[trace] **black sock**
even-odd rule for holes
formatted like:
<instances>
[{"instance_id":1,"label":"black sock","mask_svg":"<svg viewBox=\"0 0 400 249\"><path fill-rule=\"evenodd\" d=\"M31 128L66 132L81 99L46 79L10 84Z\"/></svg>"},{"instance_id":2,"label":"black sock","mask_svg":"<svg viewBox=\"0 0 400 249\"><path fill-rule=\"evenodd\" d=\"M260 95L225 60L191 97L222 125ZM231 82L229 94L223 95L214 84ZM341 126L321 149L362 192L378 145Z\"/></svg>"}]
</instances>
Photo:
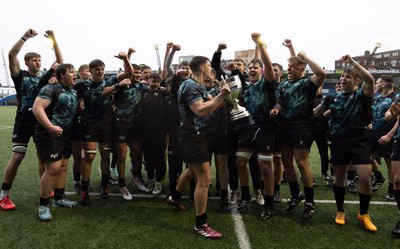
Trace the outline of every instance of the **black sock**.
<instances>
[{"instance_id":1,"label":"black sock","mask_svg":"<svg viewBox=\"0 0 400 249\"><path fill-rule=\"evenodd\" d=\"M196 216L196 228L199 229L203 227L203 224L204 226L207 222L207 214L205 213L201 214L203 215Z\"/></svg>"},{"instance_id":2,"label":"black sock","mask_svg":"<svg viewBox=\"0 0 400 249\"><path fill-rule=\"evenodd\" d=\"M305 201L307 203L312 203L313 205L314 201L314 187L309 187L311 188L304 187Z\"/></svg>"},{"instance_id":3,"label":"black sock","mask_svg":"<svg viewBox=\"0 0 400 249\"><path fill-rule=\"evenodd\" d=\"M368 210L370 202L372 195L367 195L359 193L360 205L360 214L363 215L368 213Z\"/></svg>"},{"instance_id":4,"label":"black sock","mask_svg":"<svg viewBox=\"0 0 400 249\"><path fill-rule=\"evenodd\" d=\"M346 191L346 187L340 187L334 184L333 186L333 190L336 203L337 208L337 212L338 211L344 212L344 202Z\"/></svg>"},{"instance_id":5,"label":"black sock","mask_svg":"<svg viewBox=\"0 0 400 249\"><path fill-rule=\"evenodd\" d=\"M82 191L84 192L88 192L89 188L89 184L90 180L86 181L82 181Z\"/></svg>"},{"instance_id":6,"label":"black sock","mask_svg":"<svg viewBox=\"0 0 400 249\"><path fill-rule=\"evenodd\" d=\"M393 190L393 194L395 198L399 212L400 210L400 190Z\"/></svg>"},{"instance_id":7,"label":"black sock","mask_svg":"<svg viewBox=\"0 0 400 249\"><path fill-rule=\"evenodd\" d=\"M295 198L299 196L300 195L300 191L298 181L293 181L295 182L290 182L289 185L292 198Z\"/></svg>"},{"instance_id":8,"label":"black sock","mask_svg":"<svg viewBox=\"0 0 400 249\"><path fill-rule=\"evenodd\" d=\"M12 183L4 183L3 181L2 186L2 190L10 190L12 185Z\"/></svg>"},{"instance_id":9,"label":"black sock","mask_svg":"<svg viewBox=\"0 0 400 249\"><path fill-rule=\"evenodd\" d=\"M110 176L110 174L102 174L101 183L101 185L104 189L107 188L109 182Z\"/></svg>"},{"instance_id":10,"label":"black sock","mask_svg":"<svg viewBox=\"0 0 400 249\"><path fill-rule=\"evenodd\" d=\"M64 198L64 196L65 188L58 189L54 188L54 200L60 200Z\"/></svg>"},{"instance_id":11,"label":"black sock","mask_svg":"<svg viewBox=\"0 0 400 249\"><path fill-rule=\"evenodd\" d=\"M183 193L176 191L178 190L174 190L171 195L173 201L178 202L180 201L182 194Z\"/></svg>"},{"instance_id":12,"label":"black sock","mask_svg":"<svg viewBox=\"0 0 400 249\"><path fill-rule=\"evenodd\" d=\"M242 200L250 200L251 198L249 187L250 186L241 186L240 189L241 187Z\"/></svg>"},{"instance_id":13,"label":"black sock","mask_svg":"<svg viewBox=\"0 0 400 249\"><path fill-rule=\"evenodd\" d=\"M50 200L50 198L49 197L45 198L40 197L40 205L43 206L49 206Z\"/></svg>"},{"instance_id":14,"label":"black sock","mask_svg":"<svg viewBox=\"0 0 400 249\"><path fill-rule=\"evenodd\" d=\"M74 170L73 175L74 182L75 181L80 181L81 172L79 171L80 172L75 172Z\"/></svg>"},{"instance_id":15,"label":"black sock","mask_svg":"<svg viewBox=\"0 0 400 249\"><path fill-rule=\"evenodd\" d=\"M228 190L226 189L221 189L220 192L221 200L227 199L228 197Z\"/></svg>"},{"instance_id":16,"label":"black sock","mask_svg":"<svg viewBox=\"0 0 400 249\"><path fill-rule=\"evenodd\" d=\"M118 184L120 188L122 188L126 186L125 179L126 178L119 178L118 180Z\"/></svg>"},{"instance_id":17,"label":"black sock","mask_svg":"<svg viewBox=\"0 0 400 249\"><path fill-rule=\"evenodd\" d=\"M394 184L389 182L388 187L387 193L389 194L393 194L393 188Z\"/></svg>"},{"instance_id":18,"label":"black sock","mask_svg":"<svg viewBox=\"0 0 400 249\"><path fill-rule=\"evenodd\" d=\"M274 203L273 194L272 196L264 195L264 201L265 199L264 208L269 208L273 210L274 208Z\"/></svg>"},{"instance_id":19,"label":"black sock","mask_svg":"<svg viewBox=\"0 0 400 249\"><path fill-rule=\"evenodd\" d=\"M280 191L280 184L275 183L274 186L274 192L279 191Z\"/></svg>"}]
</instances>

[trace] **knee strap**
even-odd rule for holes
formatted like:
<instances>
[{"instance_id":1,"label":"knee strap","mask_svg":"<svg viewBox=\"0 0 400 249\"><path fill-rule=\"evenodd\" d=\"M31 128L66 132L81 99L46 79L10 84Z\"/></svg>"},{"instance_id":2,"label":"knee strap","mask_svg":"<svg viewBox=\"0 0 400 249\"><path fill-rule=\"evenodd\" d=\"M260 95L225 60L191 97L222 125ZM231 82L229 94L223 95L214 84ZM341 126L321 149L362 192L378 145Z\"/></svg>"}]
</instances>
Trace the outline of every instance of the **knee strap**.
<instances>
[{"instance_id":1,"label":"knee strap","mask_svg":"<svg viewBox=\"0 0 400 249\"><path fill-rule=\"evenodd\" d=\"M14 145L12 146L12 150L13 152L18 153L25 154L27 149L27 145L19 144L18 145Z\"/></svg>"},{"instance_id":2,"label":"knee strap","mask_svg":"<svg viewBox=\"0 0 400 249\"><path fill-rule=\"evenodd\" d=\"M273 156L271 155L258 155L258 161L272 162L273 158Z\"/></svg>"},{"instance_id":3,"label":"knee strap","mask_svg":"<svg viewBox=\"0 0 400 249\"><path fill-rule=\"evenodd\" d=\"M236 156L239 157L246 158L248 160L250 159L253 153L251 152L236 152Z\"/></svg>"}]
</instances>

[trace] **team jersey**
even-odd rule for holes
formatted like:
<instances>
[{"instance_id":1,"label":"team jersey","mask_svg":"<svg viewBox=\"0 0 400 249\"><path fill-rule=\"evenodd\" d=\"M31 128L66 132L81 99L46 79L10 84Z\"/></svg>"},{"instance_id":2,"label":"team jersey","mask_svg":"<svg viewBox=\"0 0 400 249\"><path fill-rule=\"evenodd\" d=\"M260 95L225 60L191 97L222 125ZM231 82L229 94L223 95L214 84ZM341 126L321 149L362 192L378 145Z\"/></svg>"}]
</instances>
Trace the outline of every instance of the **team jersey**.
<instances>
[{"instance_id":1,"label":"team jersey","mask_svg":"<svg viewBox=\"0 0 400 249\"><path fill-rule=\"evenodd\" d=\"M400 139L400 124L399 127L398 127L396 132L394 136L393 135L393 140L396 140ZM397 93L395 97L394 103L397 105L400 101L400 93ZM398 117L394 119L396 120L394 121L397 121Z\"/></svg>"},{"instance_id":2,"label":"team jersey","mask_svg":"<svg viewBox=\"0 0 400 249\"><path fill-rule=\"evenodd\" d=\"M144 89L142 93L141 110L142 110L140 119L141 119L143 129L147 131L155 128L162 129L166 130L167 128L164 122L165 118L166 111L164 101L165 95L166 94L159 89L153 92L148 89Z\"/></svg>"},{"instance_id":3,"label":"team jersey","mask_svg":"<svg viewBox=\"0 0 400 249\"><path fill-rule=\"evenodd\" d=\"M46 72L41 70L35 75L31 75L28 71L24 70L20 70L16 75L12 77L15 86L17 98L17 113L24 113L31 110L31 109L39 91L42 86L38 85L40 80Z\"/></svg>"},{"instance_id":4,"label":"team jersey","mask_svg":"<svg viewBox=\"0 0 400 249\"><path fill-rule=\"evenodd\" d=\"M371 103L372 97L368 97L363 94L362 88L346 94L339 92L333 93L331 97L325 99L322 104L322 107L331 111L331 114L329 122L329 132L332 134L362 134L365 130L365 128L368 124L370 120L371 108Z\"/></svg>"},{"instance_id":5,"label":"team jersey","mask_svg":"<svg viewBox=\"0 0 400 249\"><path fill-rule=\"evenodd\" d=\"M205 119L199 117L193 113L189 106L195 102L201 99L206 102L209 99L207 98L208 94L204 86L199 83L191 78L184 81L179 88L178 93L178 103L180 115L180 125L178 133L179 139L191 138L191 137L195 136L204 130L206 126Z\"/></svg>"},{"instance_id":6,"label":"team jersey","mask_svg":"<svg viewBox=\"0 0 400 249\"><path fill-rule=\"evenodd\" d=\"M53 85L49 84L43 87L40 91L37 97L45 99L51 101L50 105L45 109L46 114L52 124L56 126L60 126L63 130L63 134L69 134L72 129L72 125L74 117L78 108L78 103L77 92L73 89L69 87L66 87L60 83L58 83ZM38 123L37 130L45 130L45 128Z\"/></svg>"},{"instance_id":7,"label":"team jersey","mask_svg":"<svg viewBox=\"0 0 400 249\"><path fill-rule=\"evenodd\" d=\"M286 80L280 84L280 89L278 99L278 103L284 108L280 114L282 118L287 119L305 119L309 118L313 116L313 111L312 107L313 103L318 87L311 82L311 77L303 77L303 78L293 81Z\"/></svg>"},{"instance_id":8,"label":"team jersey","mask_svg":"<svg viewBox=\"0 0 400 249\"><path fill-rule=\"evenodd\" d=\"M372 128L371 130L376 132L385 133L385 134L390 131L393 126L395 122L395 120L388 122L384 119L386 111L390 108L391 104L394 102L396 94L393 92L387 96L383 96L379 94L374 95L373 99L372 100Z\"/></svg>"},{"instance_id":9,"label":"team jersey","mask_svg":"<svg viewBox=\"0 0 400 249\"><path fill-rule=\"evenodd\" d=\"M248 88L244 92L242 95L242 98L244 105L249 112L255 123L253 126L268 128L273 128L273 122L269 114L270 110L275 107L274 106L276 102L275 95L275 82L267 82L263 76L259 81L253 84L249 84Z\"/></svg>"},{"instance_id":10,"label":"team jersey","mask_svg":"<svg viewBox=\"0 0 400 249\"><path fill-rule=\"evenodd\" d=\"M217 110L210 114L210 115L206 120L206 127L207 135L221 135L227 132L229 119L229 113L228 106L229 105L225 104ZM215 86L208 88L206 88L207 93L211 95L213 98L217 96L218 92Z\"/></svg>"},{"instance_id":11,"label":"team jersey","mask_svg":"<svg viewBox=\"0 0 400 249\"><path fill-rule=\"evenodd\" d=\"M86 123L102 123L105 114L109 111L111 100L111 96L107 97L102 97L102 93L104 88L112 85L118 82L115 75L104 78L101 82L94 82L91 80L87 80L78 83L76 88L78 92L79 96L82 96L85 105L85 109L83 115Z\"/></svg>"},{"instance_id":12,"label":"team jersey","mask_svg":"<svg viewBox=\"0 0 400 249\"><path fill-rule=\"evenodd\" d=\"M133 84L128 88L119 88L117 92L114 95L114 102L116 106L116 110L115 111L114 116L118 121L132 122L140 115L141 111L140 105L142 98L142 91L143 91L149 88L141 82L137 82Z\"/></svg>"}]
</instances>

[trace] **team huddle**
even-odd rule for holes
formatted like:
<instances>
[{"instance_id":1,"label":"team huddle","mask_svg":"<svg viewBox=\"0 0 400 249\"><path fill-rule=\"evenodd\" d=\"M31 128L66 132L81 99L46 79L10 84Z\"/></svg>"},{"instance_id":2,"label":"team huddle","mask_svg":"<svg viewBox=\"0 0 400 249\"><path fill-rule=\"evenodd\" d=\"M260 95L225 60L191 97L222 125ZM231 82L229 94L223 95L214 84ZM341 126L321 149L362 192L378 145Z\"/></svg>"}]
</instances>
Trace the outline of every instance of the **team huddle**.
<instances>
[{"instance_id":1,"label":"team huddle","mask_svg":"<svg viewBox=\"0 0 400 249\"><path fill-rule=\"evenodd\" d=\"M123 199L130 201L132 197L125 180L127 160L131 161L132 182L139 190L157 195L162 193L164 176L168 175L169 185L166 203L181 211L187 210L181 202L182 191L190 184L190 199L195 207L195 233L208 238L221 238L223 234L209 225L206 211L211 178L211 158L215 159L217 188L222 212L230 212L235 206L238 213L244 213L252 199L249 183L251 176L256 202L263 207L256 220L263 221L273 217L276 203L281 202L280 187L283 176L288 183L291 195L285 212L291 212L304 200L303 220L312 219L315 210L313 173L310 166L309 154L313 140L313 120L322 117L326 122L326 131L316 137L326 137L325 146L329 143L331 155L330 162L333 191L337 209L335 223L343 226L346 222L344 203L349 172L355 172L359 180L358 191L360 204L357 218L369 232L377 232L368 211L373 191L371 176L378 157L384 159L388 167L389 184L387 198L396 202L400 212L400 155L398 122L400 97L395 94L392 76L383 75L376 81L370 73L349 55L342 56L341 61L348 66L343 72L336 92L318 100L325 77L325 70L304 52L295 53L291 40L287 39L282 44L289 49L287 76L284 80L282 65L272 62L260 33L250 33L256 48L254 58L247 64L239 57L221 68L222 51L227 47L225 43L220 43L211 60L203 56L196 56L189 62L184 60L176 69L172 65L174 54L181 49L178 44L168 43L162 72L152 72L149 66L130 63L135 50L130 48L127 53L121 52L114 56L122 61L124 70L115 75L105 76L105 63L98 58L76 69L73 65L64 62L53 31L45 31L45 37L52 40L56 61L46 73L41 68L41 56L31 51L23 57L28 70L22 70L17 56L25 42L39 34L34 29L28 29L9 51L10 72L16 88L18 104L12 139L12 156L4 170L0 199L0 207L4 210L14 210L16 205L10 200L10 191L19 166L24 158L30 138L34 139L39 163L40 183L40 202L38 216L41 221L51 221L50 202L53 207L76 207L78 203L65 197L65 190L69 157L73 158L74 188L81 197L81 205L93 205L89 194L92 165L98 150L100 157L101 184L98 189L102 199L109 199L109 184L118 185ZM400 220L392 231L393 235L400 235ZM321 172L327 181L328 159ZM234 78L241 87L239 92L229 80ZM143 181L142 170L144 164L148 182ZM313 72L307 76L306 66ZM304 190L300 189L299 178Z\"/></svg>"}]
</instances>

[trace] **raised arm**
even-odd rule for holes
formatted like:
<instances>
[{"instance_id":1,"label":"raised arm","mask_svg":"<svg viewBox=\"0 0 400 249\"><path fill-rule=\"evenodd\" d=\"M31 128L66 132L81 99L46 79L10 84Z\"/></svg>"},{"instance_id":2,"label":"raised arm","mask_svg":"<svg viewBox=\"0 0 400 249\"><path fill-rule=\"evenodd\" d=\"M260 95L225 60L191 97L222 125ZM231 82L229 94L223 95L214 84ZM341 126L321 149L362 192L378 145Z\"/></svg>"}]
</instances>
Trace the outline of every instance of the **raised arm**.
<instances>
[{"instance_id":1,"label":"raised arm","mask_svg":"<svg viewBox=\"0 0 400 249\"><path fill-rule=\"evenodd\" d=\"M283 45L289 49L290 54L291 58L292 56L296 56L296 54L291 40L289 39L285 39L282 43Z\"/></svg>"},{"instance_id":2,"label":"raised arm","mask_svg":"<svg viewBox=\"0 0 400 249\"><path fill-rule=\"evenodd\" d=\"M169 55L174 44L172 42L168 42L166 46L166 50L163 63L163 68L161 72L161 75L162 79L166 79L168 77L167 64L167 59Z\"/></svg>"},{"instance_id":3,"label":"raised arm","mask_svg":"<svg viewBox=\"0 0 400 249\"><path fill-rule=\"evenodd\" d=\"M251 34L252 39L255 43L260 53L260 57L264 67L263 68L263 75L265 79L269 82L273 82L275 78L275 75L273 69L271 60L268 53L266 49L265 43L261 38L261 34L256 32L255 32Z\"/></svg>"},{"instance_id":4,"label":"raised arm","mask_svg":"<svg viewBox=\"0 0 400 249\"><path fill-rule=\"evenodd\" d=\"M11 76L15 76L20 70L20 64L18 59L17 56L25 42L30 38L31 38L35 37L38 33L34 30L32 29L28 29L21 38L18 39L18 40L10 50L8 55L9 59L9 65Z\"/></svg>"},{"instance_id":5,"label":"raised arm","mask_svg":"<svg viewBox=\"0 0 400 249\"><path fill-rule=\"evenodd\" d=\"M317 86L321 86L323 84L325 77L325 70L317 63L309 57L308 57L304 51L300 51L302 52L299 52L298 56L306 62L314 74L311 76L311 80L313 84Z\"/></svg>"},{"instance_id":6,"label":"raised arm","mask_svg":"<svg viewBox=\"0 0 400 249\"><path fill-rule=\"evenodd\" d=\"M124 79L129 78L133 76L133 68L128 57L124 52L121 52L117 54L119 55L115 55L116 58L123 60L124 64L125 71L117 74L117 82L119 82L123 80Z\"/></svg>"},{"instance_id":7,"label":"raised arm","mask_svg":"<svg viewBox=\"0 0 400 249\"><path fill-rule=\"evenodd\" d=\"M136 51L134 49L130 48L128 51L128 55L123 52L121 52L117 55L114 56L124 61L124 67L125 71L123 72L118 73L116 76L117 83L114 84L110 86L104 88L102 92L102 97L107 97L113 94L121 87L128 87L132 84L130 79L133 75L133 69L132 64L131 64L129 59L131 54Z\"/></svg>"},{"instance_id":8,"label":"raised arm","mask_svg":"<svg viewBox=\"0 0 400 249\"><path fill-rule=\"evenodd\" d=\"M366 96L370 97L373 96L374 92L374 80L373 76L369 73L367 69L366 69L358 63L349 55L345 55L341 57L341 61L346 63L350 63L356 71L360 77L363 82L362 87L363 92Z\"/></svg>"},{"instance_id":9,"label":"raised arm","mask_svg":"<svg viewBox=\"0 0 400 249\"><path fill-rule=\"evenodd\" d=\"M222 50L226 49L227 48L227 44L223 42L220 42L217 49L214 53L212 58L211 63L212 69L213 67L216 72L216 77L218 80L222 80L222 75L225 76L225 73L222 68L221 65Z\"/></svg>"},{"instance_id":10,"label":"raised arm","mask_svg":"<svg viewBox=\"0 0 400 249\"><path fill-rule=\"evenodd\" d=\"M168 57L166 61L166 66L168 74L168 76L173 76L175 73L174 68L173 70L172 64L173 58L176 51L180 51L181 48L180 45L176 44L174 44L172 48L171 52Z\"/></svg>"},{"instance_id":11,"label":"raised arm","mask_svg":"<svg viewBox=\"0 0 400 249\"><path fill-rule=\"evenodd\" d=\"M45 31L45 37L51 40L53 46L54 54L55 52L56 61L57 63L62 64L63 62L63 57L57 41L55 37L54 32L52 30L49 30Z\"/></svg>"}]
</instances>

